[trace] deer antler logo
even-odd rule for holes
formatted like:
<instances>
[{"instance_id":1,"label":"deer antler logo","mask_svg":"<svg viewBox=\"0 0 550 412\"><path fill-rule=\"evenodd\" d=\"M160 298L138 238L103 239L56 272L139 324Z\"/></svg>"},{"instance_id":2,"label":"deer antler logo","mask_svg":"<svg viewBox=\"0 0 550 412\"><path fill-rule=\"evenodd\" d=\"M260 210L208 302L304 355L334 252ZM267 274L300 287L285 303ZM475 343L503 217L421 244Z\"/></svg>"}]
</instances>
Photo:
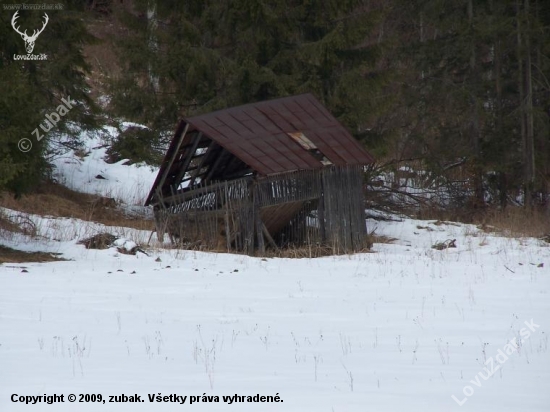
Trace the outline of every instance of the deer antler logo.
<instances>
[{"instance_id":1,"label":"deer antler logo","mask_svg":"<svg viewBox=\"0 0 550 412\"><path fill-rule=\"evenodd\" d=\"M17 33L21 35L25 43L25 47L28 54L31 54L34 48L36 39L46 26L49 20L48 14L44 13L44 22L42 28L39 30L34 30L32 35L30 36L27 35L26 30L23 32L20 31L18 27L16 27L16 21L18 17L18 11L16 11L12 18L11 23L13 28Z\"/></svg>"}]
</instances>

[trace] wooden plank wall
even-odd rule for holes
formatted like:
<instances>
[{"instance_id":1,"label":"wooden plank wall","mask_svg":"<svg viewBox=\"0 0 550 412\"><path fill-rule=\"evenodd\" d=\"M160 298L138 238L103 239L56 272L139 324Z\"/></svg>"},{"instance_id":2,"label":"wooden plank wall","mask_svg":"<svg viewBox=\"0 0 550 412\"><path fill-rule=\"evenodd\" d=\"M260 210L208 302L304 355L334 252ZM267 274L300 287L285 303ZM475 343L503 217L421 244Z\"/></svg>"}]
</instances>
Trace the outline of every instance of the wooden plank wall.
<instances>
[{"instance_id":1,"label":"wooden plank wall","mask_svg":"<svg viewBox=\"0 0 550 412\"><path fill-rule=\"evenodd\" d=\"M272 247L274 240L279 247L310 245L328 245L338 252L358 251L364 248L366 231L363 205L362 170L360 166L332 167L315 170L299 171L253 179L249 177L237 180L200 186L195 192L187 192L180 202L174 200L167 206L156 205L155 220L159 235L168 231L172 241L182 247L234 251L252 254L256 251L263 253L267 247ZM178 195L171 198L178 199Z\"/></svg>"},{"instance_id":2,"label":"wooden plank wall","mask_svg":"<svg viewBox=\"0 0 550 412\"><path fill-rule=\"evenodd\" d=\"M366 231L363 200L362 172L360 167L350 166L346 167L334 168L322 174L323 195L321 208L325 223L324 228L327 243L337 251L342 252L353 250L362 250L365 246L365 239Z\"/></svg>"}]
</instances>

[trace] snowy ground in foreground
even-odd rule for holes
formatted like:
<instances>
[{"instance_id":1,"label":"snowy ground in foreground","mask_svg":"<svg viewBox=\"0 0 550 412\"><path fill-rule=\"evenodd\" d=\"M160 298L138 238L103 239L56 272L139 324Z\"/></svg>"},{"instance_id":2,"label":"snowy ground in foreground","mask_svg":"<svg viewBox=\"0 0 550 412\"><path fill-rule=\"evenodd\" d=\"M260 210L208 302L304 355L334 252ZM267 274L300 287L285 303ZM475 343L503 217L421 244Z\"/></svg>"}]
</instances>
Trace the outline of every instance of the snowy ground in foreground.
<instances>
[{"instance_id":1,"label":"snowy ground in foreground","mask_svg":"<svg viewBox=\"0 0 550 412\"><path fill-rule=\"evenodd\" d=\"M375 253L316 259L260 259L236 255L154 250L150 257L121 255L114 250L89 251L74 243L87 223L71 220L46 219L40 226L44 239L26 243L20 238L3 239L1 243L25 249L62 252L69 262L0 265L0 411L155 411L188 409L210 411L232 410L269 411L549 411L550 356L548 337L550 330L550 247L533 239L512 239L489 236L468 225L436 225L418 221L379 223L377 233L397 237L395 244L375 244ZM145 403L28 405L10 402L11 395L55 394L74 394L141 395ZM148 394L191 396L218 395L221 403L149 403ZM232 406L223 403L222 395L280 395L284 403L242 403ZM520 341L525 320L539 325L501 365L495 358L510 340ZM429 248L433 243L456 237L458 248L440 251ZM494 375L485 381L480 375L488 358L493 358ZM467 401L460 408L451 396ZM141 233L128 231L127 237Z\"/></svg>"},{"instance_id":2,"label":"snowy ground in foreground","mask_svg":"<svg viewBox=\"0 0 550 412\"><path fill-rule=\"evenodd\" d=\"M121 255L114 249L93 252L75 244L78 239L106 230L145 244L150 233L126 228L107 228L100 224L64 218L56 219L1 209L13 221L32 219L40 237L36 238L0 233L0 244L24 250L63 253L68 262L0 265L0 411L163 411L182 410L314 412L375 411L550 411L550 357L548 337L550 324L550 245L531 239L510 239L483 234L472 226L451 224L437 225L421 221L381 223L369 222L369 230L399 239L393 244L374 244L375 253L317 259L260 259L236 255L157 250L150 257ZM89 155L81 159L71 152L56 161L58 180L75 189L118 198L126 207L143 201L157 173L148 168L104 163L105 149L99 140L88 140ZM110 395L141 395L144 403L68 403L68 394L100 394L108 401ZM147 394L220 397L220 403L149 403ZM13 393L22 396L64 394L66 403L26 405L9 401ZM284 403L243 403L227 405L221 396L232 395L280 395ZM433 243L457 238L457 248L441 251L430 249ZM541 325L529 331L524 321ZM507 344L516 338L517 348Z\"/></svg>"}]
</instances>

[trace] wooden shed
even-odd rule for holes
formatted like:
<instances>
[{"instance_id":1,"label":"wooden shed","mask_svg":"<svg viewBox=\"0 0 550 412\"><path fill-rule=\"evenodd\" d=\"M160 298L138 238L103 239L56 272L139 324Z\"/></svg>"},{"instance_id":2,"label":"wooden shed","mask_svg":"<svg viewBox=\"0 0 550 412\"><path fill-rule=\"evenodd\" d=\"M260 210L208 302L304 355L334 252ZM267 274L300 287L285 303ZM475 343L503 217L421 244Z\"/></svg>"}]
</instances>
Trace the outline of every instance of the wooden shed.
<instances>
[{"instance_id":1,"label":"wooden shed","mask_svg":"<svg viewBox=\"0 0 550 412\"><path fill-rule=\"evenodd\" d=\"M167 232L172 241L183 247L244 252L250 254L270 248L309 245L328 245L339 251L355 251L364 249L366 230L364 215L362 174L363 166L373 161L372 157L334 117L310 94L305 94L240 106L185 119L180 122L146 202L153 206L157 233L162 240Z\"/></svg>"}]
</instances>

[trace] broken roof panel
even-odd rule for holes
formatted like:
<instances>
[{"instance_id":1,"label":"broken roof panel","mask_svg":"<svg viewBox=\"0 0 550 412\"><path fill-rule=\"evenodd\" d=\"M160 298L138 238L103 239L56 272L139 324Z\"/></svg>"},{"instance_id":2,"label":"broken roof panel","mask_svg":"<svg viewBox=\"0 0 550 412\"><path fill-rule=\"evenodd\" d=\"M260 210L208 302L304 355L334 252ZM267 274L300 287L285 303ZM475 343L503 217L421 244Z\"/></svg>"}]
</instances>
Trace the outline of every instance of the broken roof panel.
<instances>
[{"instance_id":1,"label":"broken roof panel","mask_svg":"<svg viewBox=\"0 0 550 412\"><path fill-rule=\"evenodd\" d=\"M304 134L335 165L354 164L370 164L374 159L332 115L309 93L236 107L186 119L187 123L195 129L199 130L245 162L259 174L266 175L288 171L291 162L294 170L319 168L324 166L286 134L296 132ZM258 153L258 148L264 148L263 153L279 152L288 156L287 161L263 162Z\"/></svg>"}]
</instances>

